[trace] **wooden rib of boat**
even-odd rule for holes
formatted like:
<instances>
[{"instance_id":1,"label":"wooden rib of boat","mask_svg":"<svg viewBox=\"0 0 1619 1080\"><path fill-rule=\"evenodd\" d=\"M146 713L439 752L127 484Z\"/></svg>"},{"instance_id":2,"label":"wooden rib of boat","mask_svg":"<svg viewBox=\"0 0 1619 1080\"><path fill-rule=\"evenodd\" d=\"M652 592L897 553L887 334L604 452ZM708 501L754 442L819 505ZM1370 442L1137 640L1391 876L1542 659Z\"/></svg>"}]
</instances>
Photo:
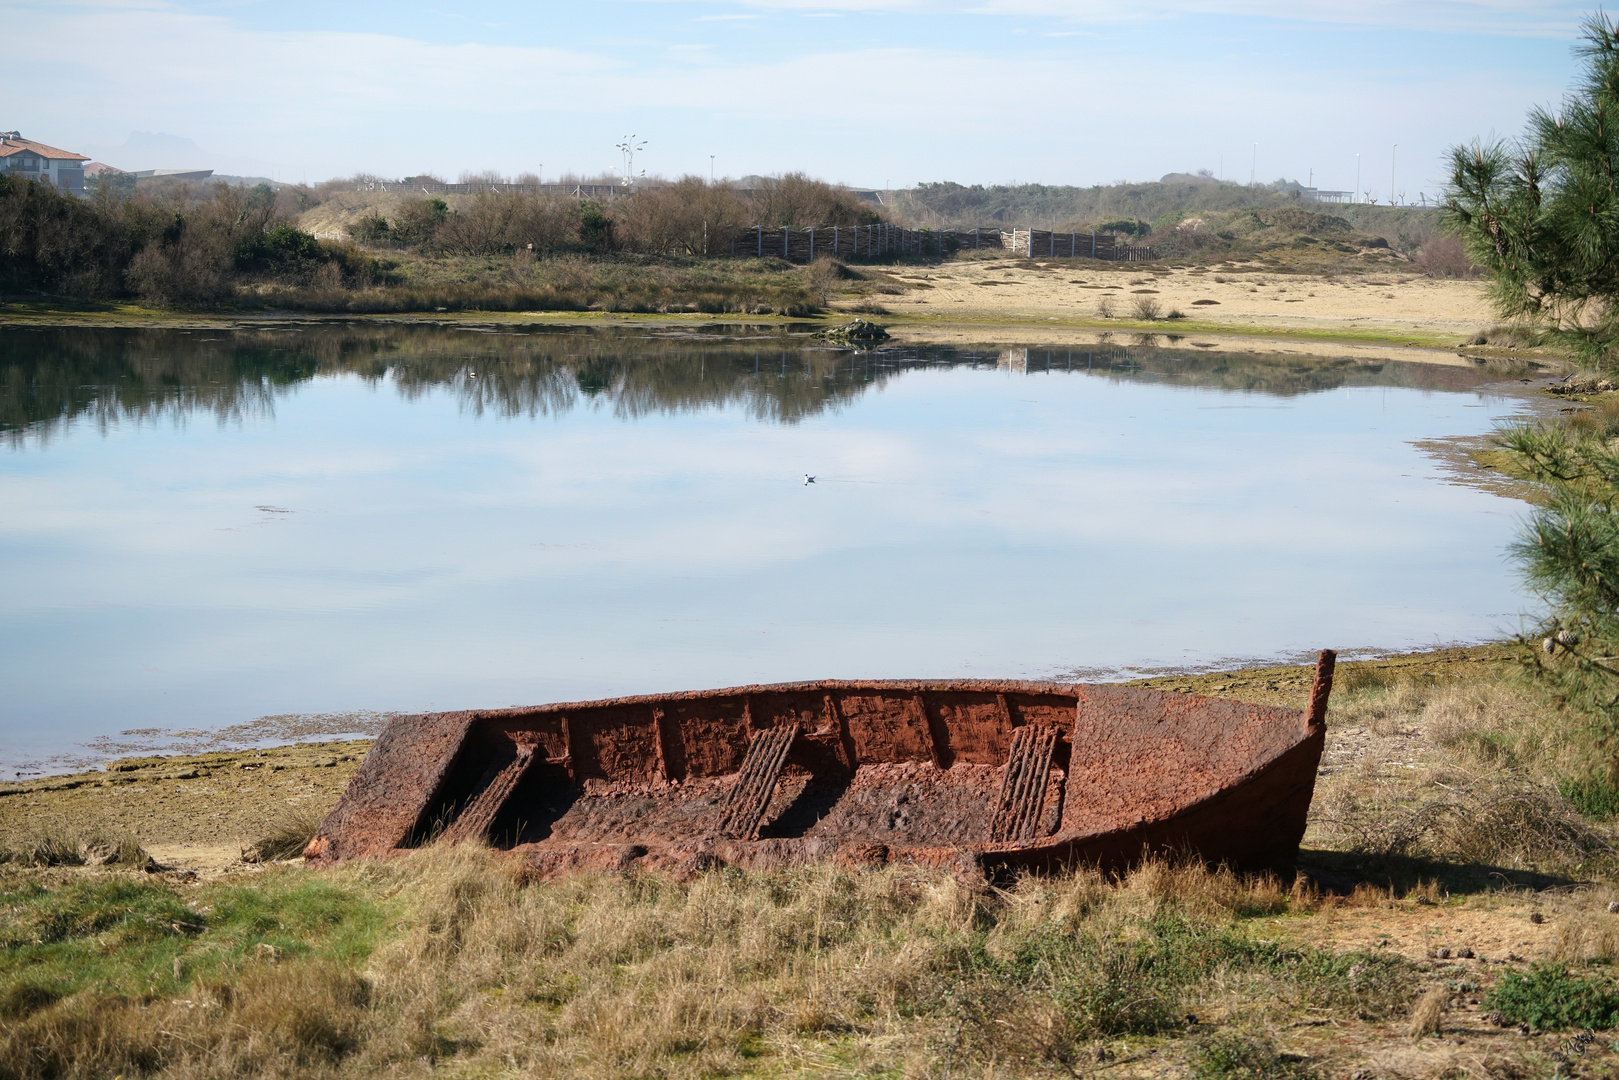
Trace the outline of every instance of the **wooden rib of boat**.
<instances>
[{"instance_id":1,"label":"wooden rib of boat","mask_svg":"<svg viewBox=\"0 0 1619 1080\"><path fill-rule=\"evenodd\" d=\"M679 873L719 864L758 868L815 860L910 861L981 872L1081 864L1120 867L1158 850L1249 869L1290 864L1301 840L1323 742L1335 654L1323 650L1305 712L1190 695L1108 685L1007 681L835 681L746 687L521 708L400 717L389 723L305 853L314 862L381 855L422 844L482 841L510 850L541 874L641 866Z\"/></svg>"}]
</instances>

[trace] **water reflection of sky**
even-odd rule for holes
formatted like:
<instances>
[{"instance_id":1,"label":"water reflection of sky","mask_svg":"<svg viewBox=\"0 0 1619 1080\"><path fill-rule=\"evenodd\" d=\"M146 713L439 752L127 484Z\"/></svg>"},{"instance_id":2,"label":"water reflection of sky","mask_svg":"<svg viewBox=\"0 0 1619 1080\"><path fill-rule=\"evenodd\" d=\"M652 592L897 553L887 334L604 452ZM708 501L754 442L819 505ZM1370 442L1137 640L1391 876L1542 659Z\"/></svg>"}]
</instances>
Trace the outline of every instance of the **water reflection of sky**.
<instances>
[{"instance_id":1,"label":"water reflection of sky","mask_svg":"<svg viewBox=\"0 0 1619 1080\"><path fill-rule=\"evenodd\" d=\"M787 425L764 419L743 401L626 417L607 394L534 416L502 417L468 408L460 382L398 390L392 376L322 375L289 385L267 406L232 419L59 427L49 441L0 450L0 763L7 768L122 729L224 726L265 714L465 708L818 677L1027 676L1291 655L1321 646L1397 648L1486 638L1513 627L1526 602L1503 555L1522 504L1445 482L1409 440L1485 432L1510 406L1474 393L1363 385L1286 396L1084 375L956 367L912 370Z\"/></svg>"}]
</instances>

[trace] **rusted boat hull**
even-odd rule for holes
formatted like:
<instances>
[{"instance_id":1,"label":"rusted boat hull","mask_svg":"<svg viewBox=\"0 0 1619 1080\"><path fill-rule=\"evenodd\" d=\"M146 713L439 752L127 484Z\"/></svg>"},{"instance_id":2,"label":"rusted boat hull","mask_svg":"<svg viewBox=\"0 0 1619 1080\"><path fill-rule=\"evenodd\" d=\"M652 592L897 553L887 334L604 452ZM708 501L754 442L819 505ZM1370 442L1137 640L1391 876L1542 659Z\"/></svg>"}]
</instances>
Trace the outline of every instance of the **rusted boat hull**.
<instances>
[{"instance_id":1,"label":"rusted boat hull","mask_svg":"<svg viewBox=\"0 0 1619 1080\"><path fill-rule=\"evenodd\" d=\"M384 731L305 854L316 862L375 856L423 844L482 840L507 849L542 874L636 866L680 873L720 864L754 869L822 860L875 863L900 860L977 872L1084 864L1118 868L1157 850L1245 868L1286 866L1302 838L1324 737L1333 655L1324 651L1306 712L1117 686L998 681L802 683L398 718Z\"/></svg>"}]
</instances>

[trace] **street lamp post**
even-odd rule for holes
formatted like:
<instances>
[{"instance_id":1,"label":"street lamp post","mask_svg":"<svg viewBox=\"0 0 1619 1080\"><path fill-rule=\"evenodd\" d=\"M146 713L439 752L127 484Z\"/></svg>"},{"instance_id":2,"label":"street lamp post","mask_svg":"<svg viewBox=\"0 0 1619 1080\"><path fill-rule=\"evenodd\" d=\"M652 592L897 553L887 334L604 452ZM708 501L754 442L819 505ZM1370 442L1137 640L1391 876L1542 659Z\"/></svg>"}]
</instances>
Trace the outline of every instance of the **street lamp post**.
<instances>
[{"instance_id":1,"label":"street lamp post","mask_svg":"<svg viewBox=\"0 0 1619 1080\"><path fill-rule=\"evenodd\" d=\"M645 140L636 143L636 136L632 134L625 137L623 141L615 147L623 154L625 164L621 181L621 186L628 188L633 186L638 176L634 171L634 156L636 152L642 149L647 145ZM638 177L645 176L644 168Z\"/></svg>"}]
</instances>

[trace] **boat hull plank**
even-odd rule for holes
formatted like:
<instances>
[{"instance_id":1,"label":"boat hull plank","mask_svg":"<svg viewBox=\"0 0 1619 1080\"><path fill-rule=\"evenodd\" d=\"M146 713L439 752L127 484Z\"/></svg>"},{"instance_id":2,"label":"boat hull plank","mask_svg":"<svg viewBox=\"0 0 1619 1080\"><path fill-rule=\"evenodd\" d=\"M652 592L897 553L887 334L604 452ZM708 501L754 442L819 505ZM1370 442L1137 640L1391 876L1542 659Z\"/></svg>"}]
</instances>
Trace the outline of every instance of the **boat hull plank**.
<instances>
[{"instance_id":1,"label":"boat hull plank","mask_svg":"<svg viewBox=\"0 0 1619 1080\"><path fill-rule=\"evenodd\" d=\"M367 754L339 803L327 817L305 855L320 862L378 855L406 845L419 826L462 749L477 713L462 712L405 716L392 719Z\"/></svg>"},{"instance_id":2,"label":"boat hull plank","mask_svg":"<svg viewBox=\"0 0 1619 1080\"><path fill-rule=\"evenodd\" d=\"M1079 688L1063 820L1064 833L1100 835L1168 818L1188 806L1200 804L1226 788L1245 783L1254 771L1310 735L1309 726L1297 711L1224 700L1124 687L1091 685Z\"/></svg>"}]
</instances>

